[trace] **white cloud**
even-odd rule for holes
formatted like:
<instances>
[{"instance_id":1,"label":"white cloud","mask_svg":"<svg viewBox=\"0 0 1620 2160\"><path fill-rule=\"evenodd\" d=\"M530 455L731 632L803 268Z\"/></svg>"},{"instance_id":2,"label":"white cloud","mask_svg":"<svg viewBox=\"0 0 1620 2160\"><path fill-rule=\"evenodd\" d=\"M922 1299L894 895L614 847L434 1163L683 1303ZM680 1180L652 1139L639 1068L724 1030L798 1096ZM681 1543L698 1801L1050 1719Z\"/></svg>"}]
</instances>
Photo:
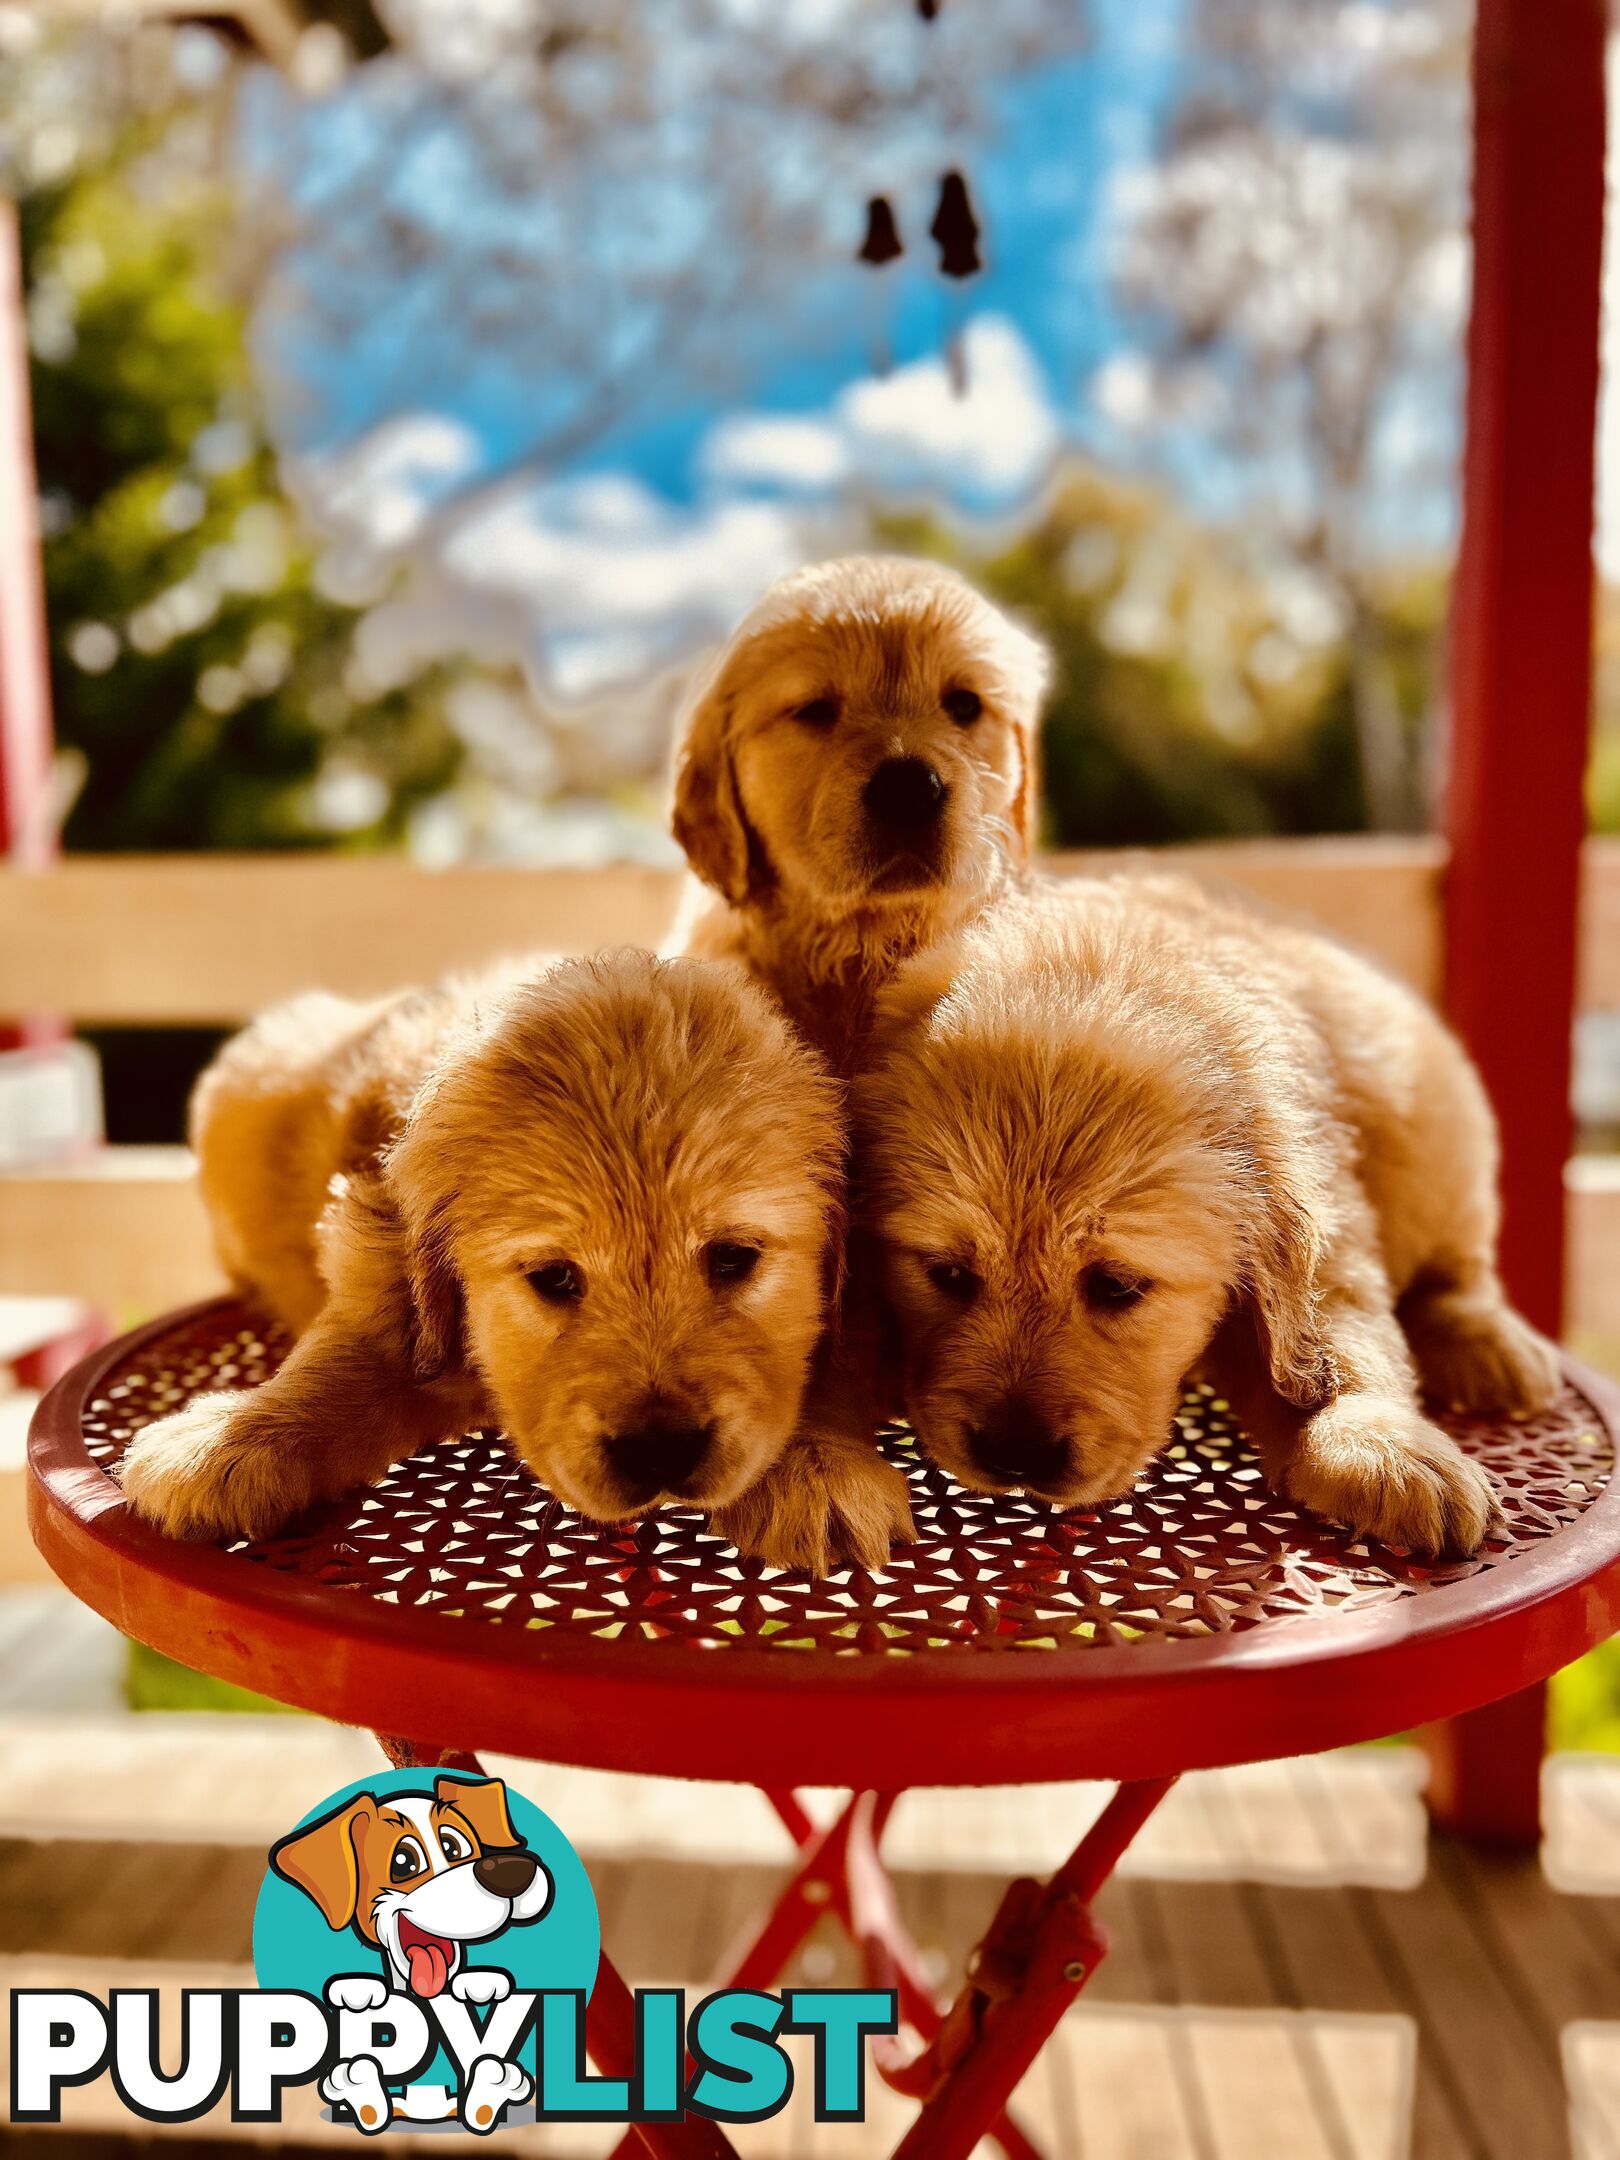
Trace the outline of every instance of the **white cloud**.
<instances>
[{"instance_id":1,"label":"white cloud","mask_svg":"<svg viewBox=\"0 0 1620 2160\"><path fill-rule=\"evenodd\" d=\"M703 492L693 504L674 504L624 470L512 483L426 531L434 506L483 463L472 431L448 416L413 414L388 423L342 453L304 462L298 484L337 543L325 571L353 599L378 598L359 633L360 660L378 680L396 680L444 653L464 652L492 667L520 665L548 705L563 700L582 712L684 664L724 637L773 579L817 556L863 543L866 516L851 496L930 494L974 507L1001 506L1044 480L1061 441L1058 419L1039 366L1011 324L981 316L963 331L964 386L959 393L942 358L849 384L820 413L727 415L712 429L697 458ZM389 561L403 565L403 580L385 597Z\"/></svg>"},{"instance_id":2,"label":"white cloud","mask_svg":"<svg viewBox=\"0 0 1620 2160\"><path fill-rule=\"evenodd\" d=\"M1060 424L1042 369L1010 321L994 315L973 318L962 331L960 388L945 358L932 358L849 384L823 415L737 414L717 424L703 450L700 468L713 483L749 482L805 493L830 490L853 477L873 492L941 494L978 505L1003 502L1031 492L1046 476L1061 442Z\"/></svg>"},{"instance_id":3,"label":"white cloud","mask_svg":"<svg viewBox=\"0 0 1620 2160\"><path fill-rule=\"evenodd\" d=\"M702 471L710 481L763 484L792 491L816 492L838 486L850 476L851 451L836 425L820 418L743 413L725 419L712 430L701 452Z\"/></svg>"},{"instance_id":4,"label":"white cloud","mask_svg":"<svg viewBox=\"0 0 1620 2160\"><path fill-rule=\"evenodd\" d=\"M384 550L402 547L416 535L435 498L477 470L483 455L477 436L464 423L441 413L412 413L384 422L357 442L333 453L291 461L289 475L295 493L312 501L323 521L342 529L346 536Z\"/></svg>"}]
</instances>

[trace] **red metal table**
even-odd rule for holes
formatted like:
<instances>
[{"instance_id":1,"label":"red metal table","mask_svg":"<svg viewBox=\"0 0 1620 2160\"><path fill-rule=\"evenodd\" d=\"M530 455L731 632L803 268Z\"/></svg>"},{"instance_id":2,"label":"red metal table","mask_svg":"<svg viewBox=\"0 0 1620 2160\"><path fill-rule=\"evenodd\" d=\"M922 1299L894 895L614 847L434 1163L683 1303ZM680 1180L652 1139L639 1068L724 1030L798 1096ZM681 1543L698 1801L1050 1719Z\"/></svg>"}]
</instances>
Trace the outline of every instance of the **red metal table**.
<instances>
[{"instance_id":1,"label":"red metal table","mask_svg":"<svg viewBox=\"0 0 1620 2160\"><path fill-rule=\"evenodd\" d=\"M396 1762L470 1763L474 1747L612 1770L751 1782L767 1792L800 1848L799 1865L724 1984L766 1986L829 1907L859 1944L872 1984L895 1987L915 2043L879 2042L879 2070L923 2104L896 2157L966 2155L987 2129L1015 2160L1035 2151L1004 2110L1009 2094L1107 1947L1088 1907L1132 1837L1181 1770L1320 1750L1452 1716L1543 1678L1620 1629L1620 1390L1571 1365L1560 1402L1532 1422L1451 1426L1496 1475L1503 1519L1483 1554L1429 1565L1322 1525L1272 1494L1225 1405L1204 1388L1187 1394L1175 1441L1126 1500L1073 1514L961 1492L894 1431L883 1442L910 1475L919 1539L876 1576L850 1570L821 1582L739 1557L697 1514L672 1509L619 1529L588 1525L535 1483L492 1432L445 1442L263 1545L175 1545L131 1517L111 1472L133 1433L205 1388L256 1384L285 1347L243 1307L222 1300L155 1322L85 1360L44 1399L31 1434L30 1520L40 1549L70 1588L129 1635L200 1670L376 1733ZM957 1998L942 2012L899 1920L878 1845L897 1796L910 1786L1087 1779L1115 1781L1114 1798L1048 1884L1013 1883ZM590 2050L604 2072L623 2074L634 2048L631 1997L606 1955L590 2011ZM639 2126L624 2145L681 2160L733 2151L720 2129L696 2120ZM810 1783L849 1789L832 1826L818 1829L793 1789Z\"/></svg>"}]
</instances>

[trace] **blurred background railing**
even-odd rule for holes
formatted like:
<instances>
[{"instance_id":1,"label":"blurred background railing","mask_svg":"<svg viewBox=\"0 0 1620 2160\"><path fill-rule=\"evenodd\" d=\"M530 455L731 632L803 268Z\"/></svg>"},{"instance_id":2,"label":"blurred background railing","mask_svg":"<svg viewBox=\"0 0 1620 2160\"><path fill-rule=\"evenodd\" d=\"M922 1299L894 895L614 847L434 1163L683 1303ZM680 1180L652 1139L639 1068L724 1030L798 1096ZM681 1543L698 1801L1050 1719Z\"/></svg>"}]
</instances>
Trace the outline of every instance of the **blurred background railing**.
<instances>
[{"instance_id":1,"label":"blurred background railing","mask_svg":"<svg viewBox=\"0 0 1620 2160\"><path fill-rule=\"evenodd\" d=\"M183 1029L207 1036L314 982L360 997L509 952L568 952L664 941L675 911L679 872L631 865L588 870L467 867L435 871L393 857L72 857L45 871L0 871L0 1012L50 1011L94 1030ZM73 1296L123 1320L208 1292L220 1283L183 1146L148 1142L83 1148L0 1172L0 1295ZM1226 881L1271 905L1310 916L1364 949L1431 999L1441 992L1445 847L1433 837L1367 836L1226 843L1156 851L1154 859ZM1591 1150L1569 1163L1567 1305L1572 1338L1599 1358L1620 1355L1620 1156ZM1584 854L1579 980L1581 1011L1620 1010L1620 840L1591 840ZM1044 867L1062 874L1130 860L1124 851L1050 855Z\"/></svg>"}]
</instances>

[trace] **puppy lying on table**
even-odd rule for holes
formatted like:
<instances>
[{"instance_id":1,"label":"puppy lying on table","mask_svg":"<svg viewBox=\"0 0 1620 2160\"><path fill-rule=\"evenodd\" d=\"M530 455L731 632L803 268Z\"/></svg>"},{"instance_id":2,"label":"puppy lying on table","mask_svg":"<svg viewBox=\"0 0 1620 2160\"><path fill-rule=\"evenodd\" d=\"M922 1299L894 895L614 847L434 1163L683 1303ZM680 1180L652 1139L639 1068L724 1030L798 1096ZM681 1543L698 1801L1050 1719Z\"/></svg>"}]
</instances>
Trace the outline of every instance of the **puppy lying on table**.
<instances>
[{"instance_id":1,"label":"puppy lying on table","mask_svg":"<svg viewBox=\"0 0 1620 2160\"><path fill-rule=\"evenodd\" d=\"M621 1520L667 1498L722 1511L767 1473L789 1441L824 1311L842 1205L842 1117L836 1085L759 990L736 968L629 953L555 965L534 980L467 982L366 1007L315 995L273 1012L230 1044L200 1083L192 1114L203 1192L229 1274L298 1336L279 1373L256 1391L209 1393L140 1434L125 1457L122 1482L135 1510L176 1537L267 1536L308 1505L374 1479L415 1449L495 1417L542 1482L591 1518Z\"/></svg>"},{"instance_id":2,"label":"puppy lying on table","mask_svg":"<svg viewBox=\"0 0 1620 2160\"><path fill-rule=\"evenodd\" d=\"M855 1088L856 1146L865 1186L858 1207L882 1240L889 1290L904 1334L907 1408L923 1447L974 1491L1027 1490L1065 1507L1098 1505L1124 1492L1169 1435L1182 1385L1234 1303L1249 1308L1276 1394L1295 1411L1267 1459L1275 1483L1312 1509L1403 1549L1476 1551L1494 1504L1487 1476L1421 1409L1419 1395L1481 1413L1534 1412L1555 1394L1557 1353L1508 1307L1496 1271L1496 1138L1484 1091L1458 1044L1418 1000L1328 940L1217 900L1178 879L1142 877L1045 888L1006 900L964 935L910 961L881 1000L873 1070Z\"/></svg>"}]
</instances>

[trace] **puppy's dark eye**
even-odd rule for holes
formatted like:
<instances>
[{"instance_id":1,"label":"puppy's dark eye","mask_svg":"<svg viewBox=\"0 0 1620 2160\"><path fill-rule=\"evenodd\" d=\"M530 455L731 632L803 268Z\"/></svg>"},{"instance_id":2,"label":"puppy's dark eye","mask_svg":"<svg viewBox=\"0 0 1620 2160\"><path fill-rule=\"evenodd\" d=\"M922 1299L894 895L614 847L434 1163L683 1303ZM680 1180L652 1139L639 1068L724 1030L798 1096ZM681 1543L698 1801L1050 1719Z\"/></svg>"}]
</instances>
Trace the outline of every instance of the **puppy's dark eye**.
<instances>
[{"instance_id":1,"label":"puppy's dark eye","mask_svg":"<svg viewBox=\"0 0 1620 2160\"><path fill-rule=\"evenodd\" d=\"M423 1848L415 1838L407 1836L400 1839L390 1856L389 1869L390 1880L396 1882L411 1878L423 1872L427 1864Z\"/></svg>"},{"instance_id":2,"label":"puppy's dark eye","mask_svg":"<svg viewBox=\"0 0 1620 2160\"><path fill-rule=\"evenodd\" d=\"M470 1843L460 1832L449 1826L441 1826L438 1831L438 1842L445 1859L453 1865L470 1859L473 1855Z\"/></svg>"},{"instance_id":3,"label":"puppy's dark eye","mask_svg":"<svg viewBox=\"0 0 1620 2160\"><path fill-rule=\"evenodd\" d=\"M538 1296L550 1305L563 1306L576 1302L583 1296L585 1285L582 1273L571 1261L557 1261L529 1272L526 1278Z\"/></svg>"},{"instance_id":4,"label":"puppy's dark eye","mask_svg":"<svg viewBox=\"0 0 1620 2160\"><path fill-rule=\"evenodd\" d=\"M951 719L964 728L971 725L982 715L983 701L975 691L964 688L946 690L941 700L942 707Z\"/></svg>"},{"instance_id":5,"label":"puppy's dark eye","mask_svg":"<svg viewBox=\"0 0 1620 2160\"><path fill-rule=\"evenodd\" d=\"M929 1280L937 1290L954 1301L964 1305L972 1302L982 1286L982 1280L972 1269L954 1261L939 1261L929 1265L927 1271Z\"/></svg>"},{"instance_id":6,"label":"puppy's dark eye","mask_svg":"<svg viewBox=\"0 0 1620 2160\"><path fill-rule=\"evenodd\" d=\"M1102 1312L1126 1310L1140 1302L1152 1285L1147 1280L1124 1277L1108 1267L1097 1265L1084 1270L1081 1277L1081 1292L1086 1303L1095 1310Z\"/></svg>"},{"instance_id":7,"label":"puppy's dark eye","mask_svg":"<svg viewBox=\"0 0 1620 2160\"><path fill-rule=\"evenodd\" d=\"M807 725L820 729L832 726L840 716L839 700L831 697L822 697L805 703L796 709L795 717Z\"/></svg>"},{"instance_id":8,"label":"puppy's dark eye","mask_svg":"<svg viewBox=\"0 0 1620 2160\"><path fill-rule=\"evenodd\" d=\"M705 1262L709 1283L718 1288L744 1281L753 1273L761 1256L758 1248L740 1243L718 1241L706 1247Z\"/></svg>"}]
</instances>

